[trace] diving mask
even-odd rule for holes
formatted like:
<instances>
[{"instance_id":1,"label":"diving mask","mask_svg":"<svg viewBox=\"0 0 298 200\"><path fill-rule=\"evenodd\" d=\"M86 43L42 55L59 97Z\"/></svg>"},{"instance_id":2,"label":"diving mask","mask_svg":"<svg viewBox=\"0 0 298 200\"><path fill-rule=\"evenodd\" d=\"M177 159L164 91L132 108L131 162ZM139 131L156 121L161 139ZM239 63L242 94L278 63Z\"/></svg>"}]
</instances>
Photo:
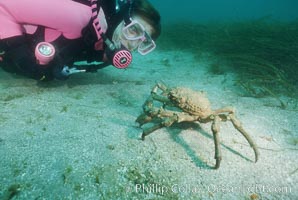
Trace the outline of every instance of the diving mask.
<instances>
[{"instance_id":1,"label":"diving mask","mask_svg":"<svg viewBox=\"0 0 298 200\"><path fill-rule=\"evenodd\" d=\"M122 28L122 32L125 39L129 40L135 47L141 55L145 55L149 53L155 49L156 45L155 43L150 36L146 31L143 25L141 24L136 20L132 20L131 23L130 23Z\"/></svg>"}]
</instances>

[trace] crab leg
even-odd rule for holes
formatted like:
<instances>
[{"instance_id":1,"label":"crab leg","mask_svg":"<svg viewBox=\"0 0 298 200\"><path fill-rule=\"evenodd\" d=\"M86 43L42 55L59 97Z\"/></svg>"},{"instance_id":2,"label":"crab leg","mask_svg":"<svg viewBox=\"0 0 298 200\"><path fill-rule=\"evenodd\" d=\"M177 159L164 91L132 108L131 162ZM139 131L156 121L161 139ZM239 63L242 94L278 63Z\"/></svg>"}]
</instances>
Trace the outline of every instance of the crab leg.
<instances>
[{"instance_id":1,"label":"crab leg","mask_svg":"<svg viewBox=\"0 0 298 200\"><path fill-rule=\"evenodd\" d=\"M141 138L143 140L146 138L144 137L150 134L156 130L161 128L164 127L162 123L158 123L160 124L157 124L149 128L143 130L143 132Z\"/></svg>"},{"instance_id":2,"label":"crab leg","mask_svg":"<svg viewBox=\"0 0 298 200\"><path fill-rule=\"evenodd\" d=\"M144 113L140 114L142 115L139 115L135 121L135 122L139 123L140 128L143 124L149 123L148 122L152 121L152 117L151 117Z\"/></svg>"},{"instance_id":3,"label":"crab leg","mask_svg":"<svg viewBox=\"0 0 298 200\"><path fill-rule=\"evenodd\" d=\"M160 111L159 111L160 109L154 107L153 104L153 99L152 95L150 95L145 102L143 106L143 113L137 117L136 122L141 126L153 120L152 116L153 117L157 116Z\"/></svg>"},{"instance_id":4,"label":"crab leg","mask_svg":"<svg viewBox=\"0 0 298 200\"><path fill-rule=\"evenodd\" d=\"M253 149L255 154L255 162L259 161L258 160L259 154L259 150L258 152L257 146L254 142L250 136L243 128L240 121L233 115L235 114L231 114L230 113L229 118L233 125L246 139L250 145Z\"/></svg>"},{"instance_id":5,"label":"crab leg","mask_svg":"<svg viewBox=\"0 0 298 200\"><path fill-rule=\"evenodd\" d=\"M163 96L156 94L156 90L160 87L158 85L153 88L153 89L150 96L148 97L143 106L144 113L139 116L136 121L137 122L142 126L142 125L147 123L153 120L153 118L159 115L165 117L166 117L162 122L151 127L147 129L144 129L142 136L142 140L144 140L145 136L146 136L158 129L162 128L163 127L172 125L176 120L177 122L177 116L173 113L175 112L168 112L163 110L163 108L158 108L154 107L153 102L153 100L156 100L165 103L169 101L165 96Z\"/></svg>"},{"instance_id":6,"label":"crab leg","mask_svg":"<svg viewBox=\"0 0 298 200\"><path fill-rule=\"evenodd\" d=\"M220 165L220 163L222 159L220 145L219 133L219 129L220 117L215 115L214 118L211 129L212 129L214 139L215 149L215 156L216 162L215 169L218 169Z\"/></svg>"},{"instance_id":7,"label":"crab leg","mask_svg":"<svg viewBox=\"0 0 298 200\"><path fill-rule=\"evenodd\" d=\"M223 107L225 108L218 109L214 111L213 110L213 114L215 114L215 115L223 113L227 113L232 114L230 113L235 113L235 108L231 107Z\"/></svg>"},{"instance_id":8,"label":"crab leg","mask_svg":"<svg viewBox=\"0 0 298 200\"><path fill-rule=\"evenodd\" d=\"M169 89L168 88L165 84L161 83L157 83L153 88L152 91L156 93L157 89L158 88L164 92L165 92Z\"/></svg>"},{"instance_id":9,"label":"crab leg","mask_svg":"<svg viewBox=\"0 0 298 200\"><path fill-rule=\"evenodd\" d=\"M143 130L142 137L141 137L143 141L145 139L145 135L146 136L158 129L162 128L163 127L168 127L172 125L173 123L177 121L177 117L178 116L174 115L173 116L165 118L162 122L151 127Z\"/></svg>"}]
</instances>

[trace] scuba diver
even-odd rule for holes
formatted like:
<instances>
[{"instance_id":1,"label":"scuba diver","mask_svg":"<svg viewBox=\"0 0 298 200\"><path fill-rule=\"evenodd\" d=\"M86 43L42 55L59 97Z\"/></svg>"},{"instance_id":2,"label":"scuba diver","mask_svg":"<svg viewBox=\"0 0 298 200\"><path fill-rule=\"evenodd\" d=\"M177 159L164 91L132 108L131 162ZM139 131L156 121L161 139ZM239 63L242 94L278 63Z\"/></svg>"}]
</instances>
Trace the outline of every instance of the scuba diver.
<instances>
[{"instance_id":1,"label":"scuba diver","mask_svg":"<svg viewBox=\"0 0 298 200\"><path fill-rule=\"evenodd\" d=\"M112 65L118 68L124 68L128 67L132 60L132 51L136 50L144 56L156 48L155 41L161 33L160 16L157 10L146 0L37 0L0 0L0 65L4 70L15 73L24 75L37 80L54 80L52 79L64 80L68 78L71 74L83 72L96 72L97 70L107 66ZM76 61L87 61L87 65L76 65Z\"/></svg>"}]
</instances>

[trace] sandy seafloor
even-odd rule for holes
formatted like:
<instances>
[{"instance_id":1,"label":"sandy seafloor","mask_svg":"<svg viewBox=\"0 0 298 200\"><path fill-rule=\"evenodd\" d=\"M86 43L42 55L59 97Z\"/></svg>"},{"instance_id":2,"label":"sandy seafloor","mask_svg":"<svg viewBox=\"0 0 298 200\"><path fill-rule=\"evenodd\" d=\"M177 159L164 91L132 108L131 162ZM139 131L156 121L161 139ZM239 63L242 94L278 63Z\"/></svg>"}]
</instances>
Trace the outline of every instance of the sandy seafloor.
<instances>
[{"instance_id":1,"label":"sandy seafloor","mask_svg":"<svg viewBox=\"0 0 298 200\"><path fill-rule=\"evenodd\" d=\"M292 109L284 110L278 107L278 102L273 98L257 98L249 97L236 85L234 74L215 75L209 74L207 69L210 62L210 56L202 54L201 59L194 59L190 52L157 50L146 57L136 55L133 65L125 71L110 67L93 74L78 74L63 82L56 81L44 84L38 84L33 80L11 75L1 70L0 75L0 199L7 199L219 199L269 199L298 200L298 155L297 148L298 112ZM260 160L254 164L254 154L244 138L234 128L231 123L222 123L220 135L223 159L219 170L212 169L215 163L214 156L214 145L210 128L211 124L186 123L158 130L147 137L144 142L140 140L142 130L136 126L135 120L142 110L142 105L149 94L152 87L158 81L162 81L171 86L183 86L206 91L214 109L230 105L237 109L237 115L260 149ZM284 97L284 101L294 102Z\"/></svg>"}]
</instances>

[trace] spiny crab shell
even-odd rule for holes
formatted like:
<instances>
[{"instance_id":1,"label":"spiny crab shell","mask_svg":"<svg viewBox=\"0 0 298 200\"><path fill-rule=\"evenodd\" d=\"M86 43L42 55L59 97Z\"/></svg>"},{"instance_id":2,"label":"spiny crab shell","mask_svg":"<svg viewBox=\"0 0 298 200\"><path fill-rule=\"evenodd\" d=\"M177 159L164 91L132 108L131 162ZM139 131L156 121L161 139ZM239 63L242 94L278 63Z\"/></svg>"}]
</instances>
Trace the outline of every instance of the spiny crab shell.
<instances>
[{"instance_id":1,"label":"spiny crab shell","mask_svg":"<svg viewBox=\"0 0 298 200\"><path fill-rule=\"evenodd\" d=\"M209 115L212 114L211 105L207 97L206 98L206 93L202 91L195 91L188 88L181 87L177 87L169 90L168 95L168 97L175 106L186 112L200 117L204 117Z\"/></svg>"}]
</instances>

